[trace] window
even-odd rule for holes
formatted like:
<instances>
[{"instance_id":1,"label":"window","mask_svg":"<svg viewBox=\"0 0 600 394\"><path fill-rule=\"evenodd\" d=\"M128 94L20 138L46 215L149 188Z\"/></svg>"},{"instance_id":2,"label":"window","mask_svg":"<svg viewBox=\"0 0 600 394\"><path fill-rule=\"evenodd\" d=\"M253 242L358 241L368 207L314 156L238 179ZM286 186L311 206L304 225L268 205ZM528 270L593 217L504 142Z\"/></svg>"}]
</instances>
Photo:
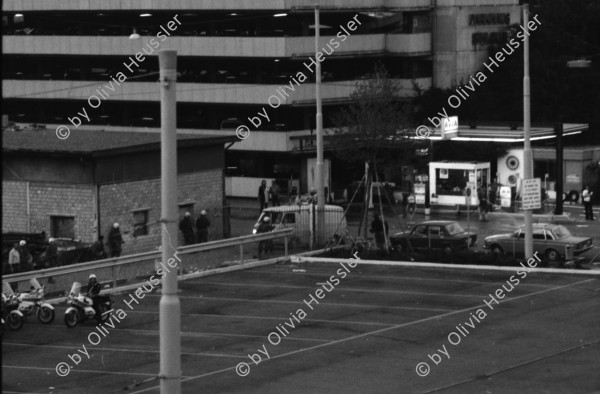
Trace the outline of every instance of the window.
<instances>
[{"instance_id":1,"label":"window","mask_svg":"<svg viewBox=\"0 0 600 394\"><path fill-rule=\"evenodd\" d=\"M545 231L546 237L546 239L549 240L554 240L554 236L553 236L552 232L551 232L547 230Z\"/></svg>"},{"instance_id":2,"label":"window","mask_svg":"<svg viewBox=\"0 0 600 394\"><path fill-rule=\"evenodd\" d=\"M423 225L419 225L414 229L412 234L415 235L426 235L427 233L427 227Z\"/></svg>"},{"instance_id":3,"label":"window","mask_svg":"<svg viewBox=\"0 0 600 394\"><path fill-rule=\"evenodd\" d=\"M545 240L545 235L543 230L535 230L533 234L533 239L541 240Z\"/></svg>"},{"instance_id":4,"label":"window","mask_svg":"<svg viewBox=\"0 0 600 394\"><path fill-rule=\"evenodd\" d=\"M429 234L432 235L439 236L440 234L441 227L439 226L433 226L429 227Z\"/></svg>"},{"instance_id":5,"label":"window","mask_svg":"<svg viewBox=\"0 0 600 394\"><path fill-rule=\"evenodd\" d=\"M465 232L465 230L457 223L452 223L454 224L450 224L445 227L448 234L450 235L454 235Z\"/></svg>"},{"instance_id":6,"label":"window","mask_svg":"<svg viewBox=\"0 0 600 394\"><path fill-rule=\"evenodd\" d=\"M563 226L557 226L552 228L553 231L556 236L557 239L565 238L566 237L571 236L571 234L569 230Z\"/></svg>"},{"instance_id":7,"label":"window","mask_svg":"<svg viewBox=\"0 0 600 394\"><path fill-rule=\"evenodd\" d=\"M271 212L271 223L274 224L280 224L283 217L283 213L279 212Z\"/></svg>"},{"instance_id":8,"label":"window","mask_svg":"<svg viewBox=\"0 0 600 394\"><path fill-rule=\"evenodd\" d=\"M148 235L148 224L149 210L139 210L133 212L134 226L133 236L135 237L139 236Z\"/></svg>"},{"instance_id":9,"label":"window","mask_svg":"<svg viewBox=\"0 0 600 394\"><path fill-rule=\"evenodd\" d=\"M184 204L179 205L179 215L182 219L183 218L186 212L190 212L191 216L194 217L194 203L190 203L192 204L188 204L182 205Z\"/></svg>"},{"instance_id":10,"label":"window","mask_svg":"<svg viewBox=\"0 0 600 394\"><path fill-rule=\"evenodd\" d=\"M463 195L468 179L468 171L464 170L448 169L438 169L436 172L437 195Z\"/></svg>"},{"instance_id":11,"label":"window","mask_svg":"<svg viewBox=\"0 0 600 394\"><path fill-rule=\"evenodd\" d=\"M74 217L60 216L51 216L51 231L52 237L57 238L75 238L74 225Z\"/></svg>"},{"instance_id":12,"label":"window","mask_svg":"<svg viewBox=\"0 0 600 394\"><path fill-rule=\"evenodd\" d=\"M293 213L289 213L285 215L282 221L282 224L290 224L295 223L295 214Z\"/></svg>"}]
</instances>

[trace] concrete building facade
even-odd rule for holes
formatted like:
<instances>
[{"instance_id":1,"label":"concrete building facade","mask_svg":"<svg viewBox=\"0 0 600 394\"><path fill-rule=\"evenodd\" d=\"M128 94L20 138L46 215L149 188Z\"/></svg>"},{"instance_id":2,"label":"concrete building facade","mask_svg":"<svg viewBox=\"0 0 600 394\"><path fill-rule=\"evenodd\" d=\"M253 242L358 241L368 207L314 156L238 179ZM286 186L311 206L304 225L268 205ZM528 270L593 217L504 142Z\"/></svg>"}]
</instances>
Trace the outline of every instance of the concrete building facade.
<instances>
[{"instance_id":1,"label":"concrete building facade","mask_svg":"<svg viewBox=\"0 0 600 394\"><path fill-rule=\"evenodd\" d=\"M226 153L229 179L241 196L255 193L244 186L247 179L276 179L285 192L293 183L303 192L308 192L309 182L304 174L312 173L310 158L314 157L314 149L305 149L313 144L315 125L315 79L313 61L315 54L314 2L305 0L239 0L83 1L49 0L42 2L7 0L3 2L3 82L4 112L14 122L43 124L50 130L62 124L72 128L112 131L159 131L159 91L156 86L158 68L157 51L176 48L178 55L178 130L185 133L233 135L240 125L248 126L251 137L236 142ZM458 84L483 67L488 45L503 39L508 26L520 22L519 0L321 0L320 5L320 29L322 54L322 88L324 127L332 127L332 117L348 103L357 83L379 63L384 65L398 84L401 95L408 98L415 94L414 82L422 89Z\"/></svg>"}]
</instances>

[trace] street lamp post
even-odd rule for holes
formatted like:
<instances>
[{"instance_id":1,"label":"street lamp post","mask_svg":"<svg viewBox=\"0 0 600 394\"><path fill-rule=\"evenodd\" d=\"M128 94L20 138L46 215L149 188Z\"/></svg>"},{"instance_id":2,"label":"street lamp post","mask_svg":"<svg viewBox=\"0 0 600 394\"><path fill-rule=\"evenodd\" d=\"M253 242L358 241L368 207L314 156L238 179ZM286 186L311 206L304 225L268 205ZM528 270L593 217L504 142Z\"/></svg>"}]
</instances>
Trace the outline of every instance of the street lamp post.
<instances>
[{"instance_id":1,"label":"street lamp post","mask_svg":"<svg viewBox=\"0 0 600 394\"><path fill-rule=\"evenodd\" d=\"M563 215L563 182L564 178L563 169L563 126L562 122L558 122L555 127L556 139L556 185L555 189L556 195L555 204L555 208L554 215Z\"/></svg>"},{"instance_id":2,"label":"street lamp post","mask_svg":"<svg viewBox=\"0 0 600 394\"><path fill-rule=\"evenodd\" d=\"M530 88L529 65L529 29L528 25L529 19L529 4L523 4L523 25L525 29L524 44L524 73L523 84L524 118L524 179L529 179L533 178L533 165L530 136L530 129L531 125L530 114ZM533 256L533 240L532 209L524 209L525 235L525 258L528 259Z\"/></svg>"},{"instance_id":3,"label":"street lamp post","mask_svg":"<svg viewBox=\"0 0 600 394\"><path fill-rule=\"evenodd\" d=\"M315 34L316 84L316 139L317 151L316 166L317 200L317 211L318 217L315 224L315 241L320 243L320 238L323 227L324 219L325 203L326 199L325 194L324 158L323 135L322 97L321 96L321 66L319 58L320 28L320 14L318 3L315 7Z\"/></svg>"},{"instance_id":4,"label":"street lamp post","mask_svg":"<svg viewBox=\"0 0 600 394\"><path fill-rule=\"evenodd\" d=\"M159 52L161 105L161 210L163 227L161 231L162 235L162 261L166 263L176 253L177 243L177 147L176 124L176 102L177 52L173 50L163 50ZM177 270L167 271L162 280L162 292L159 304L160 362L160 394L181 394L181 367L180 316L180 302L178 294Z\"/></svg>"}]
</instances>

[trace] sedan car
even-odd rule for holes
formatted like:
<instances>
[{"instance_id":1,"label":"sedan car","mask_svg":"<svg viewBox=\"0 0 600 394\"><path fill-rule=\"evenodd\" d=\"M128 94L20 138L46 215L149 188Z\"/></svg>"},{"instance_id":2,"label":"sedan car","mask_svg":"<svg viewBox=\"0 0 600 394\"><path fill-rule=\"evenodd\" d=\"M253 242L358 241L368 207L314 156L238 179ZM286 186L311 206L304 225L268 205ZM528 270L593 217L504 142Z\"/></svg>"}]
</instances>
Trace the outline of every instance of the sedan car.
<instances>
[{"instance_id":1,"label":"sedan car","mask_svg":"<svg viewBox=\"0 0 600 394\"><path fill-rule=\"evenodd\" d=\"M477 233L467 232L461 227L459 223L452 221L427 221L416 225L411 231L398 233L390 236L391 243L395 250L400 251L409 249L408 241L413 249L442 249L445 253L450 253L455 250L465 249L469 246L475 245L477 240Z\"/></svg>"},{"instance_id":2,"label":"sedan car","mask_svg":"<svg viewBox=\"0 0 600 394\"><path fill-rule=\"evenodd\" d=\"M592 248L592 238L588 237L576 237L572 235L567 228L561 225L539 223L533 225L533 247L534 251L543 253L549 261L558 261L567 257L567 247L570 246L573 255L578 255ZM513 233L494 235L485 238L484 247L495 254L511 253L514 256L520 256L524 255L525 241L525 228L521 227Z\"/></svg>"}]
</instances>

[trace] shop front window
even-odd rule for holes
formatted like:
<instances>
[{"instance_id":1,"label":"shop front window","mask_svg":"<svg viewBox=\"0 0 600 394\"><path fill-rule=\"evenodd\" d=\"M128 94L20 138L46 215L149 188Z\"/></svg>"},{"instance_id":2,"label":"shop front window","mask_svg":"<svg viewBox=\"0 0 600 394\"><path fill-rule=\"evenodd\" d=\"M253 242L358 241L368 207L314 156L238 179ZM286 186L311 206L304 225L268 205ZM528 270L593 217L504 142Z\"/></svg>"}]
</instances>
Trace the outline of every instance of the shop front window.
<instances>
[{"instance_id":1,"label":"shop front window","mask_svg":"<svg viewBox=\"0 0 600 394\"><path fill-rule=\"evenodd\" d=\"M468 179L468 170L444 169L436 169L436 175L437 195L463 195Z\"/></svg>"}]
</instances>

